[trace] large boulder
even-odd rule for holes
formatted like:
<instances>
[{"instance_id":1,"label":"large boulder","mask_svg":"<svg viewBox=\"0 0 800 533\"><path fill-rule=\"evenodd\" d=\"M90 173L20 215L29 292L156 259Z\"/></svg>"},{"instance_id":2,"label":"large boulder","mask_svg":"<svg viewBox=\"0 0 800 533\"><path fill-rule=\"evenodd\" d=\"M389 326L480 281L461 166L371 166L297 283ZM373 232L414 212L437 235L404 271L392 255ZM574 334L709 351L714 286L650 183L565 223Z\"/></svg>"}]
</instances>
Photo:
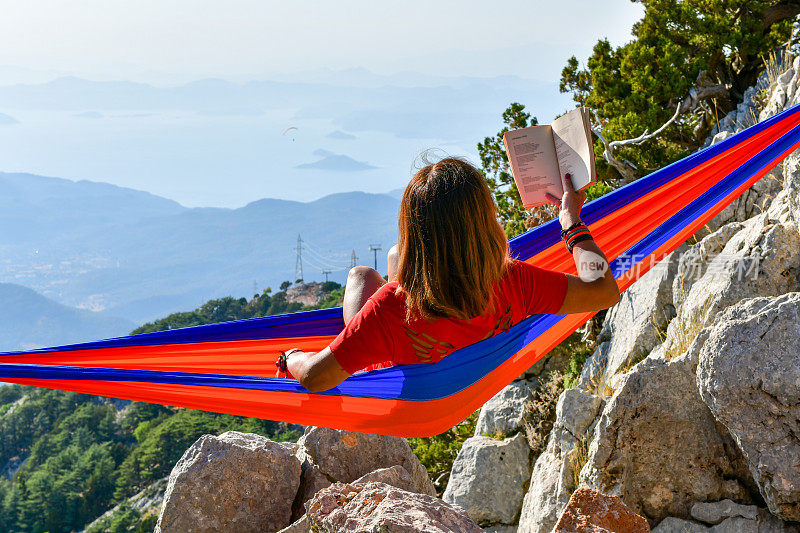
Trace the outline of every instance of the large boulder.
<instances>
[{"instance_id":1,"label":"large boulder","mask_svg":"<svg viewBox=\"0 0 800 533\"><path fill-rule=\"evenodd\" d=\"M369 482L365 484L347 484L337 482L319 492L306 503L307 526L313 531L328 533L341 533L353 531L371 531L385 533L415 533L419 532L444 533L477 533L482 530L459 508L429 495L410 492L379 482Z\"/></svg>"},{"instance_id":2,"label":"large boulder","mask_svg":"<svg viewBox=\"0 0 800 533\"><path fill-rule=\"evenodd\" d=\"M218 436L204 435L188 448L170 474L156 530L165 533L182 531L201 532L230 531L276 531L290 524L291 507L300 483L300 464L290 448L258 435L229 431Z\"/></svg>"},{"instance_id":3,"label":"large boulder","mask_svg":"<svg viewBox=\"0 0 800 533\"><path fill-rule=\"evenodd\" d=\"M669 362L651 355L619 380L619 387L604 407L588 450L588 460L580 475L581 483L601 492L618 496L635 512L642 514L655 523L668 516L688 517L693 502L729 498L747 501L749 497L750 476L744 461L730 437L717 423L697 392L694 365L686 356Z\"/></svg>"},{"instance_id":4,"label":"large boulder","mask_svg":"<svg viewBox=\"0 0 800 533\"><path fill-rule=\"evenodd\" d=\"M650 533L650 526L645 518L631 511L618 497L606 495L586 488L582 488L575 491L572 495L554 530L554 533L573 533L580 532L591 533L614 532L637 533Z\"/></svg>"},{"instance_id":5,"label":"large boulder","mask_svg":"<svg viewBox=\"0 0 800 533\"><path fill-rule=\"evenodd\" d=\"M483 436L469 438L463 444L454 462L449 481L443 496L443 501L461 506L473 520L480 524L510 524L515 522L519 513L531 471L529 461L530 449L523 433L519 433L515 436L504 440L498 440Z\"/></svg>"},{"instance_id":6,"label":"large boulder","mask_svg":"<svg viewBox=\"0 0 800 533\"><path fill-rule=\"evenodd\" d=\"M517 380L502 389L484 404L479 413L474 435L511 435L520 428L525 410L526 403L531 393L531 384L525 380Z\"/></svg>"},{"instance_id":7,"label":"large boulder","mask_svg":"<svg viewBox=\"0 0 800 533\"><path fill-rule=\"evenodd\" d=\"M712 257L702 270L702 275L696 278L678 306L677 315L669 324L661 348L667 358L673 358L685 353L703 327L711 323L717 313L742 300L756 296L773 296L799 290L798 267L800 263L800 234L794 224L772 218L776 212L771 209L744 222L738 231L728 238L720 253Z\"/></svg>"},{"instance_id":8,"label":"large boulder","mask_svg":"<svg viewBox=\"0 0 800 533\"><path fill-rule=\"evenodd\" d=\"M718 420L724 424L744 454L755 481L771 512L785 520L800 521L800 404L800 293L791 293L777 297L746 300L722 312L709 329L704 345L700 350L697 371L697 382L702 398Z\"/></svg>"},{"instance_id":9,"label":"large boulder","mask_svg":"<svg viewBox=\"0 0 800 533\"><path fill-rule=\"evenodd\" d=\"M302 482L297 499L294 504L294 518L303 513L303 504L320 490L337 481L347 483L351 482L366 474L378 469L391 467L397 465L402 467L410 474L417 492L434 496L436 492L425 468L413 453L405 439L379 435L353 432L319 427L307 427L305 432L298 442L297 456L302 465Z\"/></svg>"},{"instance_id":10,"label":"large boulder","mask_svg":"<svg viewBox=\"0 0 800 533\"><path fill-rule=\"evenodd\" d=\"M535 463L530 480L529 488L524 498L519 523L519 533L550 533L576 487L577 470L581 468L581 455L584 450L587 432L591 423L595 418L601 403L601 398L579 389L566 389L560 396L557 404L555 422L544 452L540 454Z\"/></svg>"}]
</instances>

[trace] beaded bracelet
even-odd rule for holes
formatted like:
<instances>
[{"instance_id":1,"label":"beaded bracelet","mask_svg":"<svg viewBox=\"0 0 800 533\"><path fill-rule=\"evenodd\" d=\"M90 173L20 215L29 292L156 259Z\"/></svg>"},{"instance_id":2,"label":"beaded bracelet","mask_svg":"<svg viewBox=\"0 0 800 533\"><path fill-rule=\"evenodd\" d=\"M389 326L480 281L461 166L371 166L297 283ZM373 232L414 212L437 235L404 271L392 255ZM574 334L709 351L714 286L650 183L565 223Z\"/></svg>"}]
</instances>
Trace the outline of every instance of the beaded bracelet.
<instances>
[{"instance_id":1,"label":"beaded bracelet","mask_svg":"<svg viewBox=\"0 0 800 533\"><path fill-rule=\"evenodd\" d=\"M560 233L562 239L564 239L567 234L571 231L581 226L585 226L583 222L579 220L567 228L561 230Z\"/></svg>"},{"instance_id":2,"label":"beaded bracelet","mask_svg":"<svg viewBox=\"0 0 800 533\"><path fill-rule=\"evenodd\" d=\"M566 248L570 254L573 252L574 246L576 244L583 241L592 239L592 237L587 226L586 226L581 222L574 224L561 232L562 238L564 239Z\"/></svg>"},{"instance_id":3,"label":"beaded bracelet","mask_svg":"<svg viewBox=\"0 0 800 533\"><path fill-rule=\"evenodd\" d=\"M275 363L277 367L281 372L288 373L288 369L287 362L288 356L294 353L302 350L297 348L293 348L285 352L279 349L279 356Z\"/></svg>"}]
</instances>

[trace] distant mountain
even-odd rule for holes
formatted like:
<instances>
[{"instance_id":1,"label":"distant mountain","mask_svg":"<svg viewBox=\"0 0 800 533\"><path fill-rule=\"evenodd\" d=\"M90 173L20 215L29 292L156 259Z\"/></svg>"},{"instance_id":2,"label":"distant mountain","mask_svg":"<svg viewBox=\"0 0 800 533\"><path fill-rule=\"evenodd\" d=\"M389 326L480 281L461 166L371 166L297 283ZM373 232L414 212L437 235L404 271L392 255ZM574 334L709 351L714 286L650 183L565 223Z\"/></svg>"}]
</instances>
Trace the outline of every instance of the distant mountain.
<instances>
[{"instance_id":1,"label":"distant mountain","mask_svg":"<svg viewBox=\"0 0 800 533\"><path fill-rule=\"evenodd\" d=\"M16 284L0 283L0 351L10 351L81 342L129 334L135 327L134 322L104 314L68 307L48 299L31 289Z\"/></svg>"},{"instance_id":2,"label":"distant mountain","mask_svg":"<svg viewBox=\"0 0 800 533\"><path fill-rule=\"evenodd\" d=\"M378 168L365 162L357 161L346 155L328 153L320 160L310 163L300 164L295 168L308 169L316 169L343 172L353 172L373 169ZM318 150L314 152L319 152L322 150Z\"/></svg>"},{"instance_id":3,"label":"distant mountain","mask_svg":"<svg viewBox=\"0 0 800 533\"><path fill-rule=\"evenodd\" d=\"M47 178L30 174L0 174L0 281L25 285L62 304L107 312L139 323L182 310L194 308L209 299L228 295L249 297L270 285L275 289L285 280L294 281L297 234L304 240L303 267L306 280L323 280L322 270L332 270L331 281L344 282L352 253L354 249L362 264L373 264L368 245L380 242L386 250L397 240L397 198L388 195L357 192L334 194L309 203L270 199L258 200L238 209L188 208L155 195L102 183ZM386 271L385 254L377 257L379 269Z\"/></svg>"}]
</instances>

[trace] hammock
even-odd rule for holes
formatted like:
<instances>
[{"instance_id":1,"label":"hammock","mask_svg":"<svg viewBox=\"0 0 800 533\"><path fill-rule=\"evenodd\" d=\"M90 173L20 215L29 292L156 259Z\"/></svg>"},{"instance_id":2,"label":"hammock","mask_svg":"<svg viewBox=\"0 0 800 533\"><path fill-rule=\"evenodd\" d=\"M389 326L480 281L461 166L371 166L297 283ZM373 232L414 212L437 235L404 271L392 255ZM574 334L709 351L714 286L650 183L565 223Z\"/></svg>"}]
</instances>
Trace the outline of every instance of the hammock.
<instances>
[{"instance_id":1,"label":"hammock","mask_svg":"<svg viewBox=\"0 0 800 533\"><path fill-rule=\"evenodd\" d=\"M278 350L295 347L314 352L326 347L343 328L342 308L337 308L214 324L29 351L0 354L0 381L295 423L398 436L428 436L441 433L467 417L589 319L594 313L531 316L506 332L456 351L438 363L407 365L356 373L332 390L311 394L294 380L273 377ZM622 291L692 235L800 145L800 106L794 106L725 140L584 205L581 216L605 254ZM574 264L560 240L558 221L550 221L509 241L514 256L545 268L575 273Z\"/></svg>"}]
</instances>

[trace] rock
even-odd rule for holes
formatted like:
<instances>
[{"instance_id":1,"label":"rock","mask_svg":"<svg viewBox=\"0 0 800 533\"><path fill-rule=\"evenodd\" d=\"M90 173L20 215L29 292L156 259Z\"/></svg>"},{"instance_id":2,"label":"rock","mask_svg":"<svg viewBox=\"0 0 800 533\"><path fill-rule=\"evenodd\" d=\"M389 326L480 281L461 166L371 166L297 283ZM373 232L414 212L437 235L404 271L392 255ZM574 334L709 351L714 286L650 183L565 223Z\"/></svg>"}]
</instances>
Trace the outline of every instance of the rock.
<instances>
[{"instance_id":1,"label":"rock","mask_svg":"<svg viewBox=\"0 0 800 533\"><path fill-rule=\"evenodd\" d=\"M517 533L518 529L517 525L492 525L494 526L489 526L482 529L483 533Z\"/></svg>"},{"instance_id":2,"label":"rock","mask_svg":"<svg viewBox=\"0 0 800 533\"><path fill-rule=\"evenodd\" d=\"M527 381L521 380L513 382L505 387L483 405L477 421L474 435L510 435L517 431L520 427L525 409L525 404L531 392L530 385Z\"/></svg>"},{"instance_id":3,"label":"rock","mask_svg":"<svg viewBox=\"0 0 800 533\"><path fill-rule=\"evenodd\" d=\"M311 528L310 528L307 515L303 514L301 518L294 522L289 526L279 531L278 533L311 533Z\"/></svg>"},{"instance_id":4,"label":"rock","mask_svg":"<svg viewBox=\"0 0 800 533\"><path fill-rule=\"evenodd\" d=\"M287 448L260 435L229 431L218 436L204 435L188 448L170 473L156 532L190 531L194 532L229 531L275 531L290 525L291 507L300 482L300 464Z\"/></svg>"},{"instance_id":5,"label":"rock","mask_svg":"<svg viewBox=\"0 0 800 533\"><path fill-rule=\"evenodd\" d=\"M650 533L650 528L646 519L630 510L619 498L602 494L590 489L582 488L575 491L571 497L555 528L553 533L592 533L613 532L636 533Z\"/></svg>"},{"instance_id":6,"label":"rock","mask_svg":"<svg viewBox=\"0 0 800 533\"><path fill-rule=\"evenodd\" d=\"M783 166L784 184L784 188L787 193L787 203L790 209L790 215L796 227L800 227L800 149L786 158ZM798 94L800 97L800 90Z\"/></svg>"},{"instance_id":7,"label":"rock","mask_svg":"<svg viewBox=\"0 0 800 533\"><path fill-rule=\"evenodd\" d=\"M758 507L751 505L745 505L737 504L728 499L717 502L698 502L693 505L690 512L692 518L704 523L713 525L722 522L724 519L732 517L741 517L753 520L757 519L758 515Z\"/></svg>"},{"instance_id":8,"label":"rock","mask_svg":"<svg viewBox=\"0 0 800 533\"><path fill-rule=\"evenodd\" d=\"M682 305L694 282L700 279L706 271L710 260L721 252L728 241L745 226L740 222L733 222L723 226L709 234L680 254L677 261L677 271L673 281L672 290L673 294L672 299L676 307Z\"/></svg>"},{"instance_id":9,"label":"rock","mask_svg":"<svg viewBox=\"0 0 800 533\"><path fill-rule=\"evenodd\" d=\"M680 248L655 265L622 294L619 303L610 309L598 338L611 339L599 346L583 367L579 387L586 388L594 381L599 380L602 372L610 377L630 363L643 359L661 340L660 332L675 315L672 293L672 283L677 271L677 259L686 246L682 244Z\"/></svg>"},{"instance_id":10,"label":"rock","mask_svg":"<svg viewBox=\"0 0 800 533\"><path fill-rule=\"evenodd\" d=\"M581 472L581 483L600 492L619 496L628 507L656 523L667 516L688 517L693 502L719 500L725 498L748 499L749 474L742 458L727 432L720 428L697 392L693 365L686 357L669 362L651 355L620 379L619 387L604 408L589 446L587 463Z\"/></svg>"},{"instance_id":11,"label":"rock","mask_svg":"<svg viewBox=\"0 0 800 533\"><path fill-rule=\"evenodd\" d=\"M421 492L420 488L414 481L409 473L402 466L396 465L394 467L379 469L364 475L353 482L355 484L365 484L371 482L380 482L411 492Z\"/></svg>"},{"instance_id":12,"label":"rock","mask_svg":"<svg viewBox=\"0 0 800 533\"><path fill-rule=\"evenodd\" d=\"M544 452L537 458L530 480L530 486L524 498L519 523L519 532L524 533L550 533L575 488L576 468L580 470L584 459L586 434L590 423L595 418L602 399L579 389L569 389L562 392L556 407L556 418Z\"/></svg>"},{"instance_id":13,"label":"rock","mask_svg":"<svg viewBox=\"0 0 800 533\"><path fill-rule=\"evenodd\" d=\"M299 441L298 459L318 467L318 472L330 481L351 482L366 474L378 469L399 465L406 469L413 480L418 492L435 496L436 492L425 468L412 452L406 440L402 438L346 431L317 427L309 427Z\"/></svg>"},{"instance_id":14,"label":"rock","mask_svg":"<svg viewBox=\"0 0 800 533\"><path fill-rule=\"evenodd\" d=\"M516 521L521 507L527 483L531 473L529 462L530 449L523 434L519 433L512 438L499 440L483 436L469 438L463 444L453 464L449 481L442 498L445 502L460 505L474 521L480 524L492 524L497 523L510 524Z\"/></svg>"},{"instance_id":15,"label":"rock","mask_svg":"<svg viewBox=\"0 0 800 533\"><path fill-rule=\"evenodd\" d=\"M701 277L692 283L690 288L678 310L677 317L669 323L662 348L666 358L671 359L685 353L700 330L711 322L718 312L746 298L784 294L800 288L800 234L794 224L782 224L770 219L767 212L745 221L740 228L725 244L721 252L708 262Z\"/></svg>"},{"instance_id":16,"label":"rock","mask_svg":"<svg viewBox=\"0 0 800 533\"><path fill-rule=\"evenodd\" d=\"M764 509L756 508L757 512L753 519L740 516L727 517L717 525L709 526L693 521L680 519L675 517L667 517L653 529L653 533L777 533L797 533L800 529L795 525L784 523Z\"/></svg>"},{"instance_id":17,"label":"rock","mask_svg":"<svg viewBox=\"0 0 800 533\"><path fill-rule=\"evenodd\" d=\"M708 527L693 521L681 519L676 517L665 517L655 528L651 529L653 533L705 533L709 531Z\"/></svg>"},{"instance_id":18,"label":"rock","mask_svg":"<svg viewBox=\"0 0 800 533\"><path fill-rule=\"evenodd\" d=\"M477 533L482 530L460 509L430 495L409 492L383 483L371 482L364 485L356 484L346 484L337 482L316 494L306 505L308 524L312 530L327 533L357 531L370 531L384 533L415 533L420 532L443 533Z\"/></svg>"},{"instance_id":19,"label":"rock","mask_svg":"<svg viewBox=\"0 0 800 533\"><path fill-rule=\"evenodd\" d=\"M707 338L699 353L697 382L702 398L719 421L724 424L743 452L758 488L771 512L782 519L800 521L800 467L797 459L800 455L800 337L800 293L791 293L776 297L745 300L721 313L709 329Z\"/></svg>"}]
</instances>

